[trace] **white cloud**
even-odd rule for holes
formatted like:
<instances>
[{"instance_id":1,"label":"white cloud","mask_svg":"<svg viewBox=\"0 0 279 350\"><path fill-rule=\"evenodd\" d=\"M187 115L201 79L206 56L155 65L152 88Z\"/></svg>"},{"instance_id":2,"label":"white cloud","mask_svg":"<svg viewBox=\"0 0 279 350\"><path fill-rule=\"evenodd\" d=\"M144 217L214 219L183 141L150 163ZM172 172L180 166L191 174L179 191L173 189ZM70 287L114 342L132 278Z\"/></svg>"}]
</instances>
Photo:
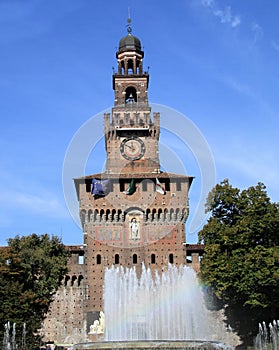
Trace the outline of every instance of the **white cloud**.
<instances>
[{"instance_id":1,"label":"white cloud","mask_svg":"<svg viewBox=\"0 0 279 350\"><path fill-rule=\"evenodd\" d=\"M225 82L225 84L229 86L232 89L236 91L241 94L245 95L252 98L255 98L255 94L254 94L249 86L238 81L233 77L222 77L221 80Z\"/></svg>"},{"instance_id":2,"label":"white cloud","mask_svg":"<svg viewBox=\"0 0 279 350\"><path fill-rule=\"evenodd\" d=\"M222 178L228 177L233 185L239 187L244 188L255 185L259 182L263 182L267 187L268 193L273 201L278 201L279 196L278 183L279 165L274 160L276 157L276 152L270 150L266 153L266 149L259 148L258 143L250 140L243 140L240 138L235 139L233 136L232 139L228 140L229 148L223 149L220 148L214 151L218 176L222 175Z\"/></svg>"},{"instance_id":3,"label":"white cloud","mask_svg":"<svg viewBox=\"0 0 279 350\"><path fill-rule=\"evenodd\" d=\"M235 28L241 24L241 20L240 15L236 15L232 13L232 10L230 6L226 6L225 8L221 8L217 3L215 0L201 0L202 5L211 9L213 15L219 18L221 23L228 24L233 28Z\"/></svg>"},{"instance_id":4,"label":"white cloud","mask_svg":"<svg viewBox=\"0 0 279 350\"><path fill-rule=\"evenodd\" d=\"M65 206L62 192L56 192L45 184L39 183L29 178L25 175L18 177L14 170L2 169L0 171L0 201L1 213L5 212L6 215L10 217L16 216L14 212L21 213L26 213L45 216L55 218L63 218L69 215ZM11 181L11 179L16 179L16 181Z\"/></svg>"},{"instance_id":5,"label":"white cloud","mask_svg":"<svg viewBox=\"0 0 279 350\"><path fill-rule=\"evenodd\" d=\"M213 7L215 5L215 1L213 0L202 0L202 5L206 7Z\"/></svg>"},{"instance_id":6,"label":"white cloud","mask_svg":"<svg viewBox=\"0 0 279 350\"><path fill-rule=\"evenodd\" d=\"M228 6L223 10L220 9L214 10L213 14L220 19L221 23L227 23L231 25L233 27L235 27L239 25L241 21L240 20L240 16L236 15L238 16L233 15L231 11L231 7L229 6Z\"/></svg>"},{"instance_id":7,"label":"white cloud","mask_svg":"<svg viewBox=\"0 0 279 350\"><path fill-rule=\"evenodd\" d=\"M10 190L6 191L2 188L0 196L0 204L2 208L5 208L5 212L8 213L12 211L15 212L27 212L30 214L36 214L56 218L63 218L68 216L68 213L66 209L56 196L50 193L44 193L39 196L35 194L31 193L22 192L14 190Z\"/></svg>"},{"instance_id":8,"label":"white cloud","mask_svg":"<svg viewBox=\"0 0 279 350\"><path fill-rule=\"evenodd\" d=\"M263 30L261 26L258 23L254 22L253 22L251 26L251 29L254 35L254 41L255 43L262 38L263 34Z\"/></svg>"},{"instance_id":9,"label":"white cloud","mask_svg":"<svg viewBox=\"0 0 279 350\"><path fill-rule=\"evenodd\" d=\"M236 27L241 24L240 16L238 14L236 17L235 15L232 19L231 23L232 27Z\"/></svg>"}]
</instances>

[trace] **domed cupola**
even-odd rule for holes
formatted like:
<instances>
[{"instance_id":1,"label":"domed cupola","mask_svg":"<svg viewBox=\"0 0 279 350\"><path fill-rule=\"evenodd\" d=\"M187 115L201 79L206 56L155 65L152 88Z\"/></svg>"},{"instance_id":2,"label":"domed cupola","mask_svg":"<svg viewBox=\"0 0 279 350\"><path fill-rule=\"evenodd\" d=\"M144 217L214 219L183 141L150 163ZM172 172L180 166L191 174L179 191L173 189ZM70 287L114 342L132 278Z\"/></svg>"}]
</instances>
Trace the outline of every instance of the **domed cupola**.
<instances>
[{"instance_id":1,"label":"domed cupola","mask_svg":"<svg viewBox=\"0 0 279 350\"><path fill-rule=\"evenodd\" d=\"M122 52L129 50L128 51L132 50L141 51L141 44L140 40L136 37L129 33L129 34L121 39L119 43L119 53Z\"/></svg>"},{"instance_id":2,"label":"domed cupola","mask_svg":"<svg viewBox=\"0 0 279 350\"><path fill-rule=\"evenodd\" d=\"M141 43L139 39L131 34L132 30L131 25L131 19L129 16L128 21L127 30L128 34L120 40L119 45L118 53L122 53L122 52L134 50L132 51L138 51L143 54L143 53L141 50Z\"/></svg>"},{"instance_id":3,"label":"domed cupola","mask_svg":"<svg viewBox=\"0 0 279 350\"><path fill-rule=\"evenodd\" d=\"M116 53L116 57L118 61L118 74L126 75L133 74L133 75L138 74L142 74L142 60L144 56L144 52L142 50L140 39L130 33L132 32L131 25L131 20L129 17L127 28L128 34L120 40L118 50Z\"/></svg>"}]
</instances>

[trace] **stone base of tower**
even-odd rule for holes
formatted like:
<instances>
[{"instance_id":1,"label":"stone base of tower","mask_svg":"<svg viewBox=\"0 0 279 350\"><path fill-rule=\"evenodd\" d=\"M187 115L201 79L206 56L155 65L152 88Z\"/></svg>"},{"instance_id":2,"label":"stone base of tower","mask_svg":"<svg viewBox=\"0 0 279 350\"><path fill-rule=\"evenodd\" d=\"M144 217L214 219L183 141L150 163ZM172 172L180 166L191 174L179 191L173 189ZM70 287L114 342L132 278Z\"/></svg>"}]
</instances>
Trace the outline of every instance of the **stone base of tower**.
<instances>
[{"instance_id":1,"label":"stone base of tower","mask_svg":"<svg viewBox=\"0 0 279 350\"><path fill-rule=\"evenodd\" d=\"M104 335L102 329L93 327L97 320L100 325L100 313L103 309L103 305L100 303L92 305L89 300L96 298L97 292L96 288L86 282L93 278L101 284L104 268L111 266L104 263L98 273L97 269L94 276L87 277L86 266L84 263L84 255L87 251L83 249L83 245L78 246L66 246L72 254L68 264L70 272L64 278L61 286L55 296L48 314L45 320L43 330L45 343L66 344L70 344L88 341L99 341L103 339ZM146 264L150 267L152 271L165 269L168 264L169 257L167 252L175 251L179 256L183 256L182 260L176 260L177 265L183 264L186 256L186 265L193 268L197 272L199 271L200 259L203 254L203 245L197 244L191 244L183 245L183 252L176 250L175 246L171 246L168 241L162 240L148 246L146 252L142 250L128 250L122 254L125 258L129 267L136 266L128 261L132 259L133 253L137 252L139 259L143 259ZM101 301L103 299L103 288L100 288ZM139 274L141 270L141 264L136 265ZM155 264L150 260L153 255L155 253ZM114 247L108 254L112 255ZM106 252L106 246L102 249Z\"/></svg>"}]
</instances>

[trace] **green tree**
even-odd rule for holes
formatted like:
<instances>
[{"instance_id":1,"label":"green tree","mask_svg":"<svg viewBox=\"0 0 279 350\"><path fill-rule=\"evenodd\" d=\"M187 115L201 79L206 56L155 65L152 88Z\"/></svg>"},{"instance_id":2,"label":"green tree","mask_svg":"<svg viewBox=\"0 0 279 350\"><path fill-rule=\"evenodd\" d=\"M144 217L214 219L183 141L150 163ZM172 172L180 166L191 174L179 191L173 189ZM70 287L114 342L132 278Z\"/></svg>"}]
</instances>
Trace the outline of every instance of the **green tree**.
<instances>
[{"instance_id":1,"label":"green tree","mask_svg":"<svg viewBox=\"0 0 279 350\"><path fill-rule=\"evenodd\" d=\"M40 338L38 331L49 309L53 296L59 287L63 277L67 272L68 253L58 237L53 236L51 239L48 234L41 235L31 234L33 235L22 237L17 236L13 239L9 239L8 246L0 250L0 298L1 302L0 311L1 337L4 331L4 326L9 320L11 324L16 323L17 327L18 344L20 344L21 330L24 323L26 324L27 336L26 340L27 348L33 348L39 344Z\"/></svg>"},{"instance_id":2,"label":"green tree","mask_svg":"<svg viewBox=\"0 0 279 350\"><path fill-rule=\"evenodd\" d=\"M257 330L258 323L262 321L268 321L279 318L279 207L278 203L272 203L267 194L265 186L261 183L242 191L231 186L228 180L224 180L209 193L205 209L212 214L208 222L199 233L199 241L204 243L205 253L201 265L200 277L208 287L214 297L225 305L228 321L238 332L245 342L250 342Z\"/></svg>"}]
</instances>

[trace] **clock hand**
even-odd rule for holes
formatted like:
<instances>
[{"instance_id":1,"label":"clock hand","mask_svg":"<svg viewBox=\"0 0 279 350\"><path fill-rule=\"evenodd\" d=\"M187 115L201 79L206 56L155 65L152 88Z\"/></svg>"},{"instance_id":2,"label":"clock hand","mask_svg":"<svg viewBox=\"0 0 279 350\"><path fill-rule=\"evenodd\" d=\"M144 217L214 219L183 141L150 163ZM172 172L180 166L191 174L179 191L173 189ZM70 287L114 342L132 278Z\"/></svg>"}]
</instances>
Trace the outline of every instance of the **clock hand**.
<instances>
[{"instance_id":1,"label":"clock hand","mask_svg":"<svg viewBox=\"0 0 279 350\"><path fill-rule=\"evenodd\" d=\"M127 147L133 150L134 150L134 147L127 144L125 144L125 147Z\"/></svg>"}]
</instances>

